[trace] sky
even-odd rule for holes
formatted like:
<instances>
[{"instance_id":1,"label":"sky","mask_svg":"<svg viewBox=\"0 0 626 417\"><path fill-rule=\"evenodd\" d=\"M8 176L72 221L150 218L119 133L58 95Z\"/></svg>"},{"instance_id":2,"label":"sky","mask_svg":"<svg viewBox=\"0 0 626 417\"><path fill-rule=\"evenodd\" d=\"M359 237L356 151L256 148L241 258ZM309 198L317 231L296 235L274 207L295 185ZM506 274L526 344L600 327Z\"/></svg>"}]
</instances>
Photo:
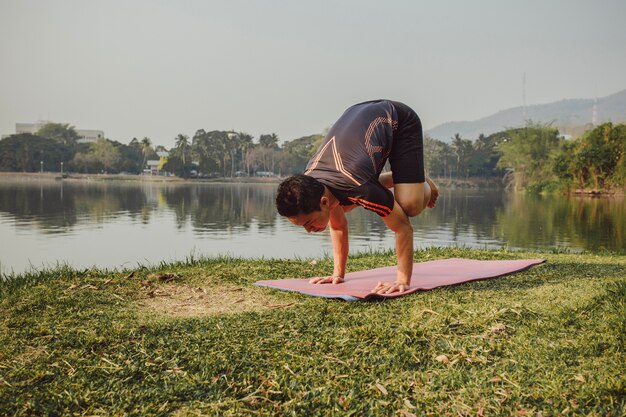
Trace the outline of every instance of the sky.
<instances>
[{"instance_id":1,"label":"sky","mask_svg":"<svg viewBox=\"0 0 626 417\"><path fill-rule=\"evenodd\" d=\"M127 144L133 137L149 137L155 145L173 146L178 133L193 136L197 130L234 130L255 136L274 132L283 141L323 132L352 104L380 97L404 102L416 110L426 130L445 122L477 119L523 103L525 73L527 105L546 103L564 99L601 97L626 89L626 1L622 0L385 0L326 0L304 1L282 0L106 0L0 0L0 134L15 133L15 123L44 120L71 124L77 128L103 130L107 138Z\"/></svg>"}]
</instances>

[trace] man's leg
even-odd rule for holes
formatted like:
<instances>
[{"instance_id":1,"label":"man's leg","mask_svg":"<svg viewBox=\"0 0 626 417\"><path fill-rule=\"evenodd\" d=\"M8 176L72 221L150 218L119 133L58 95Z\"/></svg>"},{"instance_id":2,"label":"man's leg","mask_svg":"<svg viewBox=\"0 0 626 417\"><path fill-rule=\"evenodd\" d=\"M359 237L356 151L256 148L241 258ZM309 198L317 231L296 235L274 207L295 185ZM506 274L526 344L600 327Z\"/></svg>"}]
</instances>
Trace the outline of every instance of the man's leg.
<instances>
[{"instance_id":1,"label":"man's leg","mask_svg":"<svg viewBox=\"0 0 626 417\"><path fill-rule=\"evenodd\" d=\"M426 207L432 208L436 207L436 203L439 196L439 191L438 186L434 183L430 177L426 175L426 181L430 187L431 191L430 197Z\"/></svg>"},{"instance_id":2,"label":"man's leg","mask_svg":"<svg viewBox=\"0 0 626 417\"><path fill-rule=\"evenodd\" d=\"M413 217L419 215L428 204L430 200L431 192L430 185L426 182L422 183L402 183L394 185L394 195L395 199L402 208L408 217Z\"/></svg>"},{"instance_id":3,"label":"man's leg","mask_svg":"<svg viewBox=\"0 0 626 417\"><path fill-rule=\"evenodd\" d=\"M379 177L380 183L387 188L394 188L394 198L403 209L407 216L412 217L419 215L426 207L434 208L438 195L438 188L430 178L426 175L426 182L422 183L406 183L394 184L391 172L381 173Z\"/></svg>"}]
</instances>

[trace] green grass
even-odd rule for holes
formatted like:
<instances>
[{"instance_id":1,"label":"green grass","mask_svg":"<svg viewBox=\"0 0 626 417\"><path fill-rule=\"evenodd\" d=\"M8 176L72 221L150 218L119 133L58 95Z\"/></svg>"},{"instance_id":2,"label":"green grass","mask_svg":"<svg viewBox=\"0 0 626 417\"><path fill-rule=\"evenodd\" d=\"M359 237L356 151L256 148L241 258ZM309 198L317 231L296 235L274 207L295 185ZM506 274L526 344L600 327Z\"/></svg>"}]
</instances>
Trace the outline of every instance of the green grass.
<instances>
[{"instance_id":1,"label":"green grass","mask_svg":"<svg viewBox=\"0 0 626 417\"><path fill-rule=\"evenodd\" d=\"M138 268L131 278L128 271L73 270L67 267L12 278L0 285L0 415L295 415L326 415L541 416L572 415L619 416L626 415L626 257L615 254L530 253L460 249L430 249L415 253L415 261L452 257L483 259L547 258L547 263L507 277L410 295L396 300L361 302L330 300L252 286L257 279L319 275L332 271L331 259L309 260L190 259L186 262ZM370 253L350 258L350 271L395 264L393 253ZM167 297L178 289L191 298L181 297L173 308ZM218 308L210 312L183 310L191 304ZM165 283L157 278L161 273L176 273L173 281Z\"/></svg>"}]
</instances>

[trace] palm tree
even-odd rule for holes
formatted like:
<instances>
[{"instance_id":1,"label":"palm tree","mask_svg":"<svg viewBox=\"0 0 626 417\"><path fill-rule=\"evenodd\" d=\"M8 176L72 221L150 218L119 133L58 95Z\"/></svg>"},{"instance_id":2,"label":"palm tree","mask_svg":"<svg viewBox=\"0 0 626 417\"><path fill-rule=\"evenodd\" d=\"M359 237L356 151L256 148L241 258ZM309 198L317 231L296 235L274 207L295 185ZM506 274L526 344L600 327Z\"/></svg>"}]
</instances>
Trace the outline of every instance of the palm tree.
<instances>
[{"instance_id":1,"label":"palm tree","mask_svg":"<svg viewBox=\"0 0 626 417\"><path fill-rule=\"evenodd\" d=\"M469 174L469 165L474 152L473 142L467 139L463 139L457 132L453 138L452 144L452 148L456 156L457 173L457 177L460 177L462 174L466 179Z\"/></svg>"},{"instance_id":2,"label":"palm tree","mask_svg":"<svg viewBox=\"0 0 626 417\"><path fill-rule=\"evenodd\" d=\"M227 133L228 140L227 143L227 148L230 153L231 165L231 171L230 175L231 179L234 175L235 169L235 158L240 146L240 138L238 133L232 131Z\"/></svg>"},{"instance_id":3,"label":"palm tree","mask_svg":"<svg viewBox=\"0 0 626 417\"><path fill-rule=\"evenodd\" d=\"M176 148L180 150L182 157L183 166L187 165L186 164L186 158L185 156L188 151L190 146L189 143L189 138L187 135L179 134L177 135L175 144Z\"/></svg>"},{"instance_id":4,"label":"palm tree","mask_svg":"<svg viewBox=\"0 0 626 417\"><path fill-rule=\"evenodd\" d=\"M277 149L278 147L278 143L279 137L274 133L270 134L265 134L260 136L259 139L259 144L263 147L273 149Z\"/></svg>"},{"instance_id":5,"label":"palm tree","mask_svg":"<svg viewBox=\"0 0 626 417\"><path fill-rule=\"evenodd\" d=\"M242 167L249 176L250 174L250 169L248 161L248 152L254 147L253 138L252 136L246 133L241 132L238 133L239 139L239 147L242 154L241 156L241 160L244 165Z\"/></svg>"},{"instance_id":6,"label":"palm tree","mask_svg":"<svg viewBox=\"0 0 626 417\"><path fill-rule=\"evenodd\" d=\"M141 141L141 150L143 155L142 170L145 168L147 160L148 155L152 152L151 141L148 137L144 137Z\"/></svg>"}]
</instances>

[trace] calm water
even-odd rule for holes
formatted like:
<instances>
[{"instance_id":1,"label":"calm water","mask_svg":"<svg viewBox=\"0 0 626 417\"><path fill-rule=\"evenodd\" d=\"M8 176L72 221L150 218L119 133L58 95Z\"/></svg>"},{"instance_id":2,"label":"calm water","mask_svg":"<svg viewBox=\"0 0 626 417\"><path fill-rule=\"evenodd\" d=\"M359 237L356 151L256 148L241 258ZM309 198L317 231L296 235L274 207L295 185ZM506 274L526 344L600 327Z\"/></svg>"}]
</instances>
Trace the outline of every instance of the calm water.
<instances>
[{"instance_id":1,"label":"calm water","mask_svg":"<svg viewBox=\"0 0 626 417\"><path fill-rule=\"evenodd\" d=\"M4 180L0 181L0 272L7 274L64 263L77 267L128 267L184 259L190 255L201 256L227 255L244 257L301 258L319 257L332 254L329 233L309 234L277 215L274 206L275 184L165 184L161 183L27 180ZM623 198L588 198L540 197L481 190L443 191L438 206L413 220L416 247L447 246L529 249L567 248L573 251L607 249L624 251L626 244L626 205ZM394 248L394 236L377 216L361 209L348 213L351 252Z\"/></svg>"}]
</instances>

